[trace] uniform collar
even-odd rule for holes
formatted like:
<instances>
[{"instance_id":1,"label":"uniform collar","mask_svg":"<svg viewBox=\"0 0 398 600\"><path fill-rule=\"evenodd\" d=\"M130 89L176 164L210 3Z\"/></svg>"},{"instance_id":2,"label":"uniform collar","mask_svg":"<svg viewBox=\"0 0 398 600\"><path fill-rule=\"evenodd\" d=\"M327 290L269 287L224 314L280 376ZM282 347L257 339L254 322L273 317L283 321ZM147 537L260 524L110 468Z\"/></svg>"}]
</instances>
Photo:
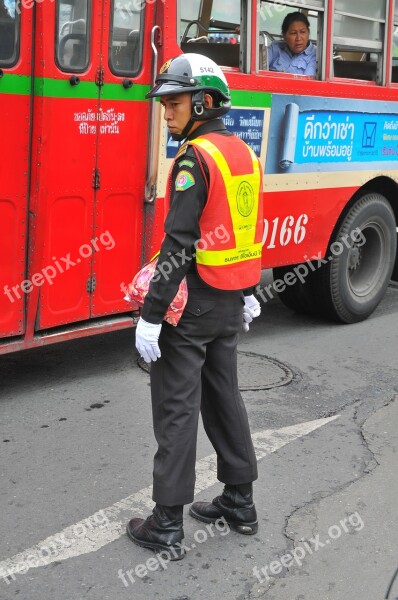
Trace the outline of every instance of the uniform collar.
<instances>
[{"instance_id":1,"label":"uniform collar","mask_svg":"<svg viewBox=\"0 0 398 600\"><path fill-rule=\"evenodd\" d=\"M226 131L226 128L222 119L218 118L207 121L198 127L187 139L190 140L194 139L202 135L209 133L221 131Z\"/></svg>"}]
</instances>

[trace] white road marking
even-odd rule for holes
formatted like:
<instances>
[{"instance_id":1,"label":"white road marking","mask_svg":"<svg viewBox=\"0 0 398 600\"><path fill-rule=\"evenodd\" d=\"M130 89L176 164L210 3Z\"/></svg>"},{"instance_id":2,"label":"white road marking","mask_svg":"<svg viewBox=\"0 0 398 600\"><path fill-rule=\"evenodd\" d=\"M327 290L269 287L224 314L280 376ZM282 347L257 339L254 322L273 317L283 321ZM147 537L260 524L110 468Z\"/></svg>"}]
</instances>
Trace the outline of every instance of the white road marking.
<instances>
[{"instance_id":1,"label":"white road marking","mask_svg":"<svg viewBox=\"0 0 398 600\"><path fill-rule=\"evenodd\" d=\"M96 551L102 547L116 540L124 534L126 523L133 515L147 513L153 508L152 493L152 485L135 493L75 524L64 529L59 533L49 537L28 549L0 562L0 577L15 579L15 575L25 573L30 569ZM274 430L265 430L254 433L252 437L258 461L289 443L337 419L338 415L333 417L316 420ZM216 469L216 455L212 454L197 461L196 466L196 484L195 493L201 492L211 487L217 482Z\"/></svg>"}]
</instances>

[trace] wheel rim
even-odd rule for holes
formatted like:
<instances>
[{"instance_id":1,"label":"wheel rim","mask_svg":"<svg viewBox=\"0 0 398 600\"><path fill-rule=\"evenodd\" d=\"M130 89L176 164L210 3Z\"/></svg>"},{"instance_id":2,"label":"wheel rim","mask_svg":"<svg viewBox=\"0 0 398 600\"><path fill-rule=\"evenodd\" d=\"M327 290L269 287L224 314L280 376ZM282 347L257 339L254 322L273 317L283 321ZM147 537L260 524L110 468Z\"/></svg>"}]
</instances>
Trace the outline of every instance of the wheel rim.
<instances>
[{"instance_id":1,"label":"wheel rim","mask_svg":"<svg viewBox=\"0 0 398 600\"><path fill-rule=\"evenodd\" d=\"M366 240L365 244L360 246L356 243L349 249L348 258L348 284L353 294L360 297L364 297L371 293L380 282L382 273L388 266L386 263L386 245L385 232L382 226L376 222L371 222L362 227L362 232Z\"/></svg>"}]
</instances>

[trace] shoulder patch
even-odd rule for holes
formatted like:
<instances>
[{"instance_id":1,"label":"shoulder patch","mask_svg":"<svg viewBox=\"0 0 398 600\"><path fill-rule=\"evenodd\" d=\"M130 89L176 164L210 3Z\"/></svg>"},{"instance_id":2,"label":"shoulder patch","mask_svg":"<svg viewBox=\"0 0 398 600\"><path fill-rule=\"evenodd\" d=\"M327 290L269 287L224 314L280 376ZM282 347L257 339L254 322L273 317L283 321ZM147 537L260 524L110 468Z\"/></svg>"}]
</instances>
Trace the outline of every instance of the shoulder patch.
<instances>
[{"instance_id":1,"label":"shoulder patch","mask_svg":"<svg viewBox=\"0 0 398 600\"><path fill-rule=\"evenodd\" d=\"M177 175L175 181L175 189L178 193L178 191L184 191L195 185L195 179L193 175L189 172L185 170L181 170Z\"/></svg>"},{"instance_id":2,"label":"shoulder patch","mask_svg":"<svg viewBox=\"0 0 398 600\"><path fill-rule=\"evenodd\" d=\"M188 143L186 142L184 142L179 148L175 157L175 160L179 159L178 158L186 153L188 147Z\"/></svg>"},{"instance_id":3,"label":"shoulder patch","mask_svg":"<svg viewBox=\"0 0 398 600\"><path fill-rule=\"evenodd\" d=\"M184 159L178 163L178 166L181 167L185 166L191 168L194 166L195 162L187 159Z\"/></svg>"}]
</instances>

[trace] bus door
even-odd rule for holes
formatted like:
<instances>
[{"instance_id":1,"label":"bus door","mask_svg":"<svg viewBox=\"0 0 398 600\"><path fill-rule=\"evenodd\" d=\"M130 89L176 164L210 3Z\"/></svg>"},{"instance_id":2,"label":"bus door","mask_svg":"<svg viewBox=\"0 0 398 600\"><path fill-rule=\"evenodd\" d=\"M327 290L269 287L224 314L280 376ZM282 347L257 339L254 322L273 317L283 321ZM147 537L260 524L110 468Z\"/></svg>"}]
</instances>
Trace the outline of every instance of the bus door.
<instances>
[{"instance_id":1,"label":"bus door","mask_svg":"<svg viewBox=\"0 0 398 600\"><path fill-rule=\"evenodd\" d=\"M90 289L92 257L88 250L93 236L94 190L97 138L97 116L99 108L99 89L97 82L101 42L102 12L99 1L95 11L91 0L57 0L36 5L37 16L36 31L34 115L31 201L32 231L30 278L36 282L30 296L29 321L34 323L35 329L44 329L90 318Z\"/></svg>"},{"instance_id":2,"label":"bus door","mask_svg":"<svg viewBox=\"0 0 398 600\"><path fill-rule=\"evenodd\" d=\"M0 0L0 337L16 336L24 333L25 323L25 298L20 286L26 279L27 217L30 128L32 30L32 11L15 0Z\"/></svg>"},{"instance_id":3,"label":"bus door","mask_svg":"<svg viewBox=\"0 0 398 600\"><path fill-rule=\"evenodd\" d=\"M95 200L94 235L99 249L93 255L94 290L92 296L92 316L97 317L106 314L125 311L128 307L121 291L121 282L130 282L141 265L143 210L148 138L148 116L149 102L145 100L151 56L149 52L143 57L144 18L149 23L150 17L143 12L146 3L127 0L115 0L105 5L104 20L104 37L102 46L103 84L100 88L100 97L98 131L98 179ZM146 77L146 86L142 82L142 77Z\"/></svg>"},{"instance_id":4,"label":"bus door","mask_svg":"<svg viewBox=\"0 0 398 600\"><path fill-rule=\"evenodd\" d=\"M146 102L139 102L143 97L142 86L134 84L140 68L142 16L138 14L118 14L122 2L116 0L114 10L110 0L58 0L45 8L53 11L53 20L48 20L48 12L42 13L43 45L36 53L36 69L40 75L35 98L35 115L36 149L37 207L40 225L37 232L36 257L32 271L44 275L44 281L40 283L36 329L44 329L128 310L129 306L123 299L120 283L130 281L140 262L144 178L145 174L145 148L140 150L138 140L147 134Z\"/></svg>"}]
</instances>

